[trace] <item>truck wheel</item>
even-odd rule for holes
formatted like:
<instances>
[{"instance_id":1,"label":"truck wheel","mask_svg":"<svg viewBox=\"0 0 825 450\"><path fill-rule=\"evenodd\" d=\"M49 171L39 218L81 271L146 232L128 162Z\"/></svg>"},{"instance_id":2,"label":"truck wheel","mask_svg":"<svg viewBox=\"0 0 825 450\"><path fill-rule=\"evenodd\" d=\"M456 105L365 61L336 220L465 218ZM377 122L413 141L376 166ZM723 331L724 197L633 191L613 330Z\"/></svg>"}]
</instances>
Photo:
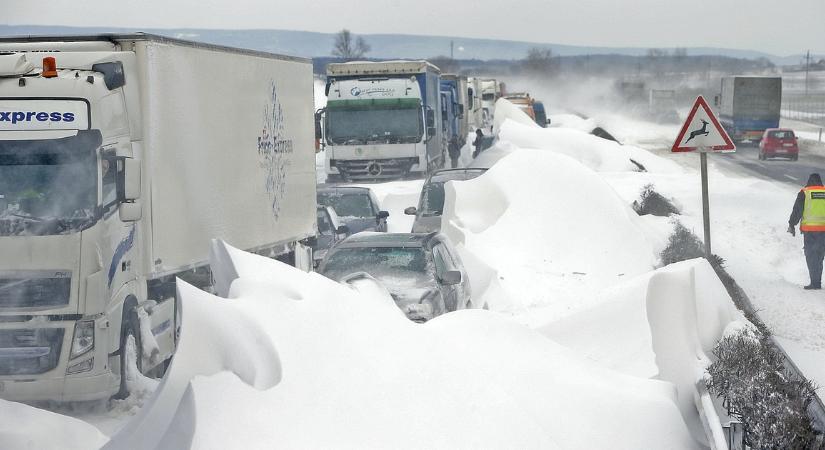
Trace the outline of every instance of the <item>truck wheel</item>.
<instances>
[{"instance_id":1,"label":"truck wheel","mask_svg":"<svg viewBox=\"0 0 825 450\"><path fill-rule=\"evenodd\" d=\"M132 315L126 325L126 329L123 333L121 338L120 359L120 387L118 393L113 397L117 399L123 399L128 398L130 394L129 387L129 376L133 377L136 375L131 368L135 366L138 372L142 372L142 358L140 357L142 350L138 323L136 318Z\"/></svg>"}]
</instances>

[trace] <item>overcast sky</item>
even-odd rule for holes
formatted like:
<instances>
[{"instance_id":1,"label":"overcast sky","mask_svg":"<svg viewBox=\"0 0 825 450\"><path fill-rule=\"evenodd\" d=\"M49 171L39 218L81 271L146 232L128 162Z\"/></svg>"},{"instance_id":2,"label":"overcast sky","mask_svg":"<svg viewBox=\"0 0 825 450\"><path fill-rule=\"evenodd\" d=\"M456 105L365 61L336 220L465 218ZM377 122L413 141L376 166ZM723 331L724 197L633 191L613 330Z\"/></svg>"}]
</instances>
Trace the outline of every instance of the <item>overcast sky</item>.
<instances>
[{"instance_id":1,"label":"overcast sky","mask_svg":"<svg viewBox=\"0 0 825 450\"><path fill-rule=\"evenodd\" d=\"M357 33L401 33L520 40L548 43L597 46L667 47L692 47L705 46L760 50L782 56L812 51L825 54L825 0L452 0L119 0L0 0L0 22L9 25L54 25L153 28L211 28L232 29L255 28L333 32L345 27Z\"/></svg>"}]
</instances>

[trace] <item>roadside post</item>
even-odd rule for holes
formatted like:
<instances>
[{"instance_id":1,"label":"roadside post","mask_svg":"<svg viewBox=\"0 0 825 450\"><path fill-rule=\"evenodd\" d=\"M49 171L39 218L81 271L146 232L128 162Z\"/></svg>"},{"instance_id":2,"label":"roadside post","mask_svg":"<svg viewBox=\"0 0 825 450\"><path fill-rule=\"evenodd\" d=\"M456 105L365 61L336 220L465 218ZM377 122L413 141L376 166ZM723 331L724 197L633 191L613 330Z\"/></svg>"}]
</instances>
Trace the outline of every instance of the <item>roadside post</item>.
<instances>
[{"instance_id":1,"label":"roadside post","mask_svg":"<svg viewBox=\"0 0 825 450\"><path fill-rule=\"evenodd\" d=\"M700 156L701 182L705 255L709 262L712 256L711 240L709 216L710 212L708 183L707 158L707 153L734 153L736 149L732 141L703 97L699 96L694 103L673 145L671 151L675 153L688 152L698 152Z\"/></svg>"}]
</instances>

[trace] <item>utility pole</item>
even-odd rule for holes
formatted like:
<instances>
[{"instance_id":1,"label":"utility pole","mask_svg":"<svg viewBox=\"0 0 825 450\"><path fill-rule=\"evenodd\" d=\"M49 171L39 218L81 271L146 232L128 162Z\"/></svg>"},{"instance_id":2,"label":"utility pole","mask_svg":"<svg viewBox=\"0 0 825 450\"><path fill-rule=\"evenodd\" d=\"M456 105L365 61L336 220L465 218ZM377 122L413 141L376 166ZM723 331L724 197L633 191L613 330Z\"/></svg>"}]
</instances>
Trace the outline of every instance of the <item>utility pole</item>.
<instances>
[{"instance_id":1,"label":"utility pole","mask_svg":"<svg viewBox=\"0 0 825 450\"><path fill-rule=\"evenodd\" d=\"M451 40L450 45L450 59L453 60L454 58L454 41Z\"/></svg>"},{"instance_id":2,"label":"utility pole","mask_svg":"<svg viewBox=\"0 0 825 450\"><path fill-rule=\"evenodd\" d=\"M808 50L806 56L805 78L805 94L807 98L808 92L809 69L810 61L810 50Z\"/></svg>"}]
</instances>

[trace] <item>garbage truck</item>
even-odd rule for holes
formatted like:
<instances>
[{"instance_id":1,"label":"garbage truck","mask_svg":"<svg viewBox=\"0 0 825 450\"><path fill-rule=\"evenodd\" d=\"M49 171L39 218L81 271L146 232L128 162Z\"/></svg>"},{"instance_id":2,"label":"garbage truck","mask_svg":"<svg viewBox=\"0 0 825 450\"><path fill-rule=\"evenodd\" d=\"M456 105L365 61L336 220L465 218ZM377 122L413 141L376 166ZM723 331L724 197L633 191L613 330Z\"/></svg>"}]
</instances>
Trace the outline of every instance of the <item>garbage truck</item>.
<instances>
[{"instance_id":1,"label":"garbage truck","mask_svg":"<svg viewBox=\"0 0 825 450\"><path fill-rule=\"evenodd\" d=\"M207 255L212 238L221 238L240 248L306 266L312 264L304 241L315 234L315 187L312 113L312 68L309 60L189 42L145 34L0 38L0 398L18 401L77 401L129 396L128 374L135 369L149 375L161 374L176 349L182 311L175 296L177 278L208 290L212 281Z\"/></svg>"},{"instance_id":2,"label":"garbage truck","mask_svg":"<svg viewBox=\"0 0 825 450\"><path fill-rule=\"evenodd\" d=\"M413 61L353 62L328 64L325 91L327 98L326 107L316 112L316 137L321 140L325 153L325 169L328 181L394 179L409 176L422 176L443 166L446 159L448 142L442 128L442 109L440 105L440 70L430 62Z\"/></svg>"}]
</instances>

